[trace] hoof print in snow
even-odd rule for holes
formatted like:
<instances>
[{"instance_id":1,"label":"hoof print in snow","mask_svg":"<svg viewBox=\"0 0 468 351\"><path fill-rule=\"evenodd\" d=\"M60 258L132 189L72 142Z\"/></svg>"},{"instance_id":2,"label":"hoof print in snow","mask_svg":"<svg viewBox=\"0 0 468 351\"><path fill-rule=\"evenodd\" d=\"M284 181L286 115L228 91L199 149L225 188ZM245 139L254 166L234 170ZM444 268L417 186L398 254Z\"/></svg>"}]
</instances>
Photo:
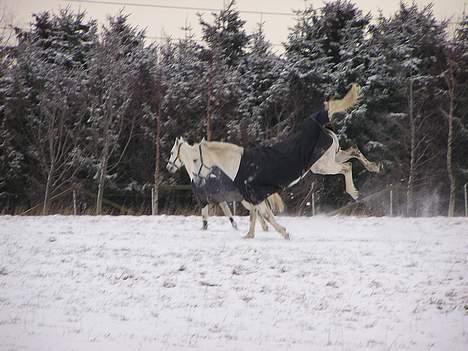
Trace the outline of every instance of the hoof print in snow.
<instances>
[{"instance_id":1,"label":"hoof print in snow","mask_svg":"<svg viewBox=\"0 0 468 351\"><path fill-rule=\"evenodd\" d=\"M213 287L219 286L219 284L209 282L205 281L200 281L200 285L204 286Z\"/></svg>"},{"instance_id":2,"label":"hoof print in snow","mask_svg":"<svg viewBox=\"0 0 468 351\"><path fill-rule=\"evenodd\" d=\"M246 272L245 268L239 265L235 266L232 270L232 275L241 275L246 274Z\"/></svg>"},{"instance_id":3,"label":"hoof print in snow","mask_svg":"<svg viewBox=\"0 0 468 351\"><path fill-rule=\"evenodd\" d=\"M169 281L165 281L163 284L163 287L168 288L175 288L176 286L177 285L173 282Z\"/></svg>"},{"instance_id":4,"label":"hoof print in snow","mask_svg":"<svg viewBox=\"0 0 468 351\"><path fill-rule=\"evenodd\" d=\"M48 241L51 242L56 242L57 238L56 240L56 237L52 236L48 238Z\"/></svg>"},{"instance_id":5,"label":"hoof print in snow","mask_svg":"<svg viewBox=\"0 0 468 351\"><path fill-rule=\"evenodd\" d=\"M328 281L326 285L327 287L338 288L337 282L335 281Z\"/></svg>"},{"instance_id":6,"label":"hoof print in snow","mask_svg":"<svg viewBox=\"0 0 468 351\"><path fill-rule=\"evenodd\" d=\"M186 267L183 263L178 269L179 272L182 272L186 270Z\"/></svg>"},{"instance_id":7,"label":"hoof print in snow","mask_svg":"<svg viewBox=\"0 0 468 351\"><path fill-rule=\"evenodd\" d=\"M1 267L0 270L0 276L4 276L8 275L8 273L5 267Z\"/></svg>"},{"instance_id":8,"label":"hoof print in snow","mask_svg":"<svg viewBox=\"0 0 468 351\"><path fill-rule=\"evenodd\" d=\"M247 303L251 301L252 299L253 301L253 297L251 296L245 296L245 295L241 297L241 300Z\"/></svg>"},{"instance_id":9,"label":"hoof print in snow","mask_svg":"<svg viewBox=\"0 0 468 351\"><path fill-rule=\"evenodd\" d=\"M116 276L115 277L116 280L122 280L126 281L126 280L134 278L134 275L130 273L124 272L123 271L120 275Z\"/></svg>"}]
</instances>

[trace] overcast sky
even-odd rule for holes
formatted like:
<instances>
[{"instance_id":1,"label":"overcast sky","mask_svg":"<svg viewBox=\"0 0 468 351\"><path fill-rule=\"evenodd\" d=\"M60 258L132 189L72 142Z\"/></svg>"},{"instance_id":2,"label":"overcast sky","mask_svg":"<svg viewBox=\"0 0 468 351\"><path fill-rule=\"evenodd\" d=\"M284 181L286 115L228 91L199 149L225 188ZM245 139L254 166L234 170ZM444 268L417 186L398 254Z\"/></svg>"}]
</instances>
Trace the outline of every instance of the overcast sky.
<instances>
[{"instance_id":1,"label":"overcast sky","mask_svg":"<svg viewBox=\"0 0 468 351\"><path fill-rule=\"evenodd\" d=\"M205 12L199 10L162 8L135 6L130 4L171 6L182 7L213 8L213 9L222 8L224 3L228 3L228 0L104 0L91 0L99 2L121 3L119 4L109 4L93 3L89 1L39 0L0 0L0 9L7 13L8 22L21 27L26 27L31 20L31 14L47 10L56 12L60 9L69 6L73 9L85 9L89 17L96 19L102 24L108 15L115 15L121 9L130 14L130 22L146 29L148 37L157 37L170 36L178 38L183 36L182 26L188 23L194 30L195 34L199 34L200 30L198 23L197 12ZM288 29L294 24L294 16L282 15L241 13L242 18L247 21L246 28L249 32L254 31L260 21L264 22L266 36L274 44L279 44L287 39ZM296 9L303 9L306 3L318 7L322 6L328 0L249 0L236 0L237 8L241 11L276 12L289 13ZM457 20L462 15L465 4L468 0L414 0L418 5L434 4L434 12L438 18ZM400 0L354 0L353 2L364 12L370 12L375 15L381 10L387 16L393 14L398 8ZM211 19L210 10L203 14L205 19Z\"/></svg>"}]
</instances>

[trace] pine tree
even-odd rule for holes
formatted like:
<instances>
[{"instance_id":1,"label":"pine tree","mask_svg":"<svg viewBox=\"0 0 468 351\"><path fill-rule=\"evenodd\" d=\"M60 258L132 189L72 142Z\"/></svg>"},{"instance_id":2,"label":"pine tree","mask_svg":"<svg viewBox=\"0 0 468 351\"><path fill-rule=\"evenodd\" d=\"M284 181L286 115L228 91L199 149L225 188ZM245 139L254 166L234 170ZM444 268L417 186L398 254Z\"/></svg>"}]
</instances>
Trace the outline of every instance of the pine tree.
<instances>
[{"instance_id":1,"label":"pine tree","mask_svg":"<svg viewBox=\"0 0 468 351\"><path fill-rule=\"evenodd\" d=\"M369 67L369 77L366 83L363 107L365 114L361 117L364 125L370 138L381 142L370 146L379 149L393 173L392 177L398 179L406 178L407 215L415 215L417 206L416 191L422 190L431 183L434 184L441 178L436 166L431 172L430 167L440 162L440 131L436 129L431 130L437 117L437 110L432 101L441 54L445 39L445 24L437 22L430 6L420 9L415 5L408 6L402 3L398 12L391 19L380 16L377 25L371 28L371 38L369 47L371 54L371 63ZM369 121L375 121L366 128L365 124Z\"/></svg>"},{"instance_id":2,"label":"pine tree","mask_svg":"<svg viewBox=\"0 0 468 351\"><path fill-rule=\"evenodd\" d=\"M457 153L460 160L466 157L462 151L468 147L468 119L466 116L465 109L461 109L457 106L465 106L468 101L468 96L467 92L468 86L467 80L468 76L468 16L465 15L458 25L454 38L448 41L444 49L445 69L440 76L441 80L441 85L440 94L442 97L440 104L440 110L447 123L447 141L446 164L447 172L449 183L448 216L454 216L455 212L457 183L457 174L463 180L463 161L457 163ZM464 173L468 174L467 169Z\"/></svg>"},{"instance_id":3,"label":"pine tree","mask_svg":"<svg viewBox=\"0 0 468 351\"><path fill-rule=\"evenodd\" d=\"M246 48L250 39L244 29L245 21L241 20L239 11L234 8L236 1L231 1L226 8L217 13L213 13L213 23L208 23L200 15L200 23L202 27L202 36L207 46L202 52L202 58L206 65L205 74L203 78L206 91L206 136L208 140L214 139L223 140L228 133L226 126L230 120L236 119L238 115L239 81L238 65L246 53Z\"/></svg>"},{"instance_id":4,"label":"pine tree","mask_svg":"<svg viewBox=\"0 0 468 351\"><path fill-rule=\"evenodd\" d=\"M286 55L291 65L290 72L290 86L291 94L290 99L293 103L290 109L296 117L290 124L296 124L313 113L323 108L323 102L327 96L336 95L340 96L346 92L352 82L362 83L365 79L368 62L368 55L366 49L366 32L370 19L370 15L365 15L350 1L337 0L325 4L323 8L316 10L312 7L308 7L303 11L299 11L296 25L289 34L286 46ZM334 125L343 145L356 142L349 130L358 122L353 113L340 120L335 116ZM324 198L333 198L334 203L347 201L347 197L342 190L342 184L337 185L334 178L329 177L325 180L320 179L325 188L319 186L317 191L321 192ZM305 190L299 190L305 194L309 191L310 185L304 183Z\"/></svg>"},{"instance_id":5,"label":"pine tree","mask_svg":"<svg viewBox=\"0 0 468 351\"><path fill-rule=\"evenodd\" d=\"M228 130L230 140L245 146L251 144L257 144L277 135L271 130L286 117L286 98L289 93L287 81L282 80L282 74L286 64L284 60L273 54L270 43L265 38L262 24L260 24L256 33L252 35L251 48L248 55L243 59L239 67L240 79L239 120L230 120L230 126Z\"/></svg>"},{"instance_id":6,"label":"pine tree","mask_svg":"<svg viewBox=\"0 0 468 351\"><path fill-rule=\"evenodd\" d=\"M200 23L202 27L202 34L203 40L207 43L208 47L206 54L209 58L213 58L215 52L219 57L219 59L225 61L229 67L235 67L246 54L246 48L249 41L249 36L244 30L245 21L241 19L239 11L235 9L235 0L231 0L227 7L222 10L218 13L213 13L213 23L207 23L200 15Z\"/></svg>"}]
</instances>

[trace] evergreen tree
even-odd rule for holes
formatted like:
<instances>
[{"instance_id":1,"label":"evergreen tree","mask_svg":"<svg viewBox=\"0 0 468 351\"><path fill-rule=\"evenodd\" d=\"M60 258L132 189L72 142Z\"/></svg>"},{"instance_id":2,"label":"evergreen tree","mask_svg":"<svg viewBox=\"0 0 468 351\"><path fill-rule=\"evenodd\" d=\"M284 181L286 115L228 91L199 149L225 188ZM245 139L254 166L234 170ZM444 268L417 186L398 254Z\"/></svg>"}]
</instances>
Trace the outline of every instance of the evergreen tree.
<instances>
[{"instance_id":1,"label":"evergreen tree","mask_svg":"<svg viewBox=\"0 0 468 351\"><path fill-rule=\"evenodd\" d=\"M235 9L235 0L231 0L227 7L220 11L219 14L213 12L213 23L207 23L200 15L200 23L202 27L203 40L207 43L208 47L206 54L209 59L213 59L214 53L219 54L219 59L225 61L229 67L235 67L246 54L246 48L249 41L249 36L244 30L245 21L241 19L239 11Z\"/></svg>"},{"instance_id":2,"label":"evergreen tree","mask_svg":"<svg viewBox=\"0 0 468 351\"><path fill-rule=\"evenodd\" d=\"M349 135L360 135L369 140L378 140L378 143L368 144L369 148L381 153L387 167L393 174L389 176L394 179L406 179L406 201L408 214L415 214L418 198L417 191L423 191L430 184L435 187L440 180L441 173L438 167L430 168L440 163L443 148L440 144L440 128L434 128L438 123L437 107L433 103L434 92L445 40L445 24L437 22L430 6L420 9L415 5L408 6L402 3L398 12L391 19L380 16L377 25L371 28L369 77L364 90L365 94L360 117L361 123L357 124L355 130L349 129Z\"/></svg>"},{"instance_id":3,"label":"evergreen tree","mask_svg":"<svg viewBox=\"0 0 468 351\"><path fill-rule=\"evenodd\" d=\"M457 186L467 181L468 177L468 170L466 166L464 151L468 146L468 119L464 108L459 109L459 106L465 106L468 101L468 54L468 16L465 15L458 25L453 39L448 40L444 49L444 69L440 77L440 110L443 120L447 125L447 141L446 164L449 185L448 208L448 216L453 216L456 212L456 198Z\"/></svg>"},{"instance_id":4,"label":"evergreen tree","mask_svg":"<svg viewBox=\"0 0 468 351\"><path fill-rule=\"evenodd\" d=\"M295 114L295 120L290 123L300 125L300 121L321 108L326 97L333 94L342 95L349 89L349 84L353 82L361 83L365 80L365 76L368 63L368 55L366 49L366 32L370 19L370 15L365 15L350 1L339 0L326 3L319 11L309 7L303 11L299 11L296 25L289 34L286 46L286 55L291 65L290 72L290 86L291 94L290 99L293 103L289 110ZM342 190L342 181L337 186L335 177L328 177L324 179L319 178L316 182L321 184L317 189L322 195L322 200L326 198L333 199L334 203L343 203L349 199ZM343 145L356 142L349 133L349 128L356 123L353 114L349 114L342 120L335 117L334 124ZM304 183L300 186L307 188L298 190L306 194L309 190L310 186Z\"/></svg>"},{"instance_id":5,"label":"evergreen tree","mask_svg":"<svg viewBox=\"0 0 468 351\"><path fill-rule=\"evenodd\" d=\"M272 129L288 116L285 109L288 85L281 75L286 65L285 61L273 54L271 49L271 45L265 38L262 24L260 24L257 31L252 37L251 48L248 55L243 59L239 67L240 79L239 120L231 120L228 128L229 139L242 145L257 144L268 138L276 136Z\"/></svg>"}]
</instances>

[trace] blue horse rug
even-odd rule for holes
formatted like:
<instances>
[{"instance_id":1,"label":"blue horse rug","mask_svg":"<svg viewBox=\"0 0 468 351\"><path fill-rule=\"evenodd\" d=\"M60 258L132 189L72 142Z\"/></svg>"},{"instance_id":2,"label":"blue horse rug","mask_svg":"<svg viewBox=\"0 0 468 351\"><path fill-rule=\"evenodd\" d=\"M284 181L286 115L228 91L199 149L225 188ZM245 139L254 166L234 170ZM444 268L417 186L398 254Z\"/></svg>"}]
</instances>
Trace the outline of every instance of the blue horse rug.
<instances>
[{"instance_id":1,"label":"blue horse rug","mask_svg":"<svg viewBox=\"0 0 468 351\"><path fill-rule=\"evenodd\" d=\"M327 111L320 111L305 120L300 131L283 141L271 146L261 146L244 150L236 177L233 182L219 167L214 166L206 176L195 176L192 181L192 189L196 198L202 206L211 203L219 203L225 201L240 201L244 199L253 204L259 204L272 194L281 191L294 181L304 175L332 144L332 138L323 130L323 126L329 122Z\"/></svg>"},{"instance_id":2,"label":"blue horse rug","mask_svg":"<svg viewBox=\"0 0 468 351\"><path fill-rule=\"evenodd\" d=\"M192 190L195 197L202 207L210 203L231 202L239 202L243 200L242 195L227 174L222 171L218 166L212 166L210 172L205 176L195 176L192 181Z\"/></svg>"},{"instance_id":3,"label":"blue horse rug","mask_svg":"<svg viewBox=\"0 0 468 351\"><path fill-rule=\"evenodd\" d=\"M249 149L244 149L238 172L234 181L236 187L242 195L244 199L253 204L258 204L266 199L269 195L281 191L297 179L303 176L309 169L323 154L332 145L332 138L323 130L323 126L329 122L328 111L320 111L305 120L300 131L283 141L271 146L261 146Z\"/></svg>"}]
</instances>

